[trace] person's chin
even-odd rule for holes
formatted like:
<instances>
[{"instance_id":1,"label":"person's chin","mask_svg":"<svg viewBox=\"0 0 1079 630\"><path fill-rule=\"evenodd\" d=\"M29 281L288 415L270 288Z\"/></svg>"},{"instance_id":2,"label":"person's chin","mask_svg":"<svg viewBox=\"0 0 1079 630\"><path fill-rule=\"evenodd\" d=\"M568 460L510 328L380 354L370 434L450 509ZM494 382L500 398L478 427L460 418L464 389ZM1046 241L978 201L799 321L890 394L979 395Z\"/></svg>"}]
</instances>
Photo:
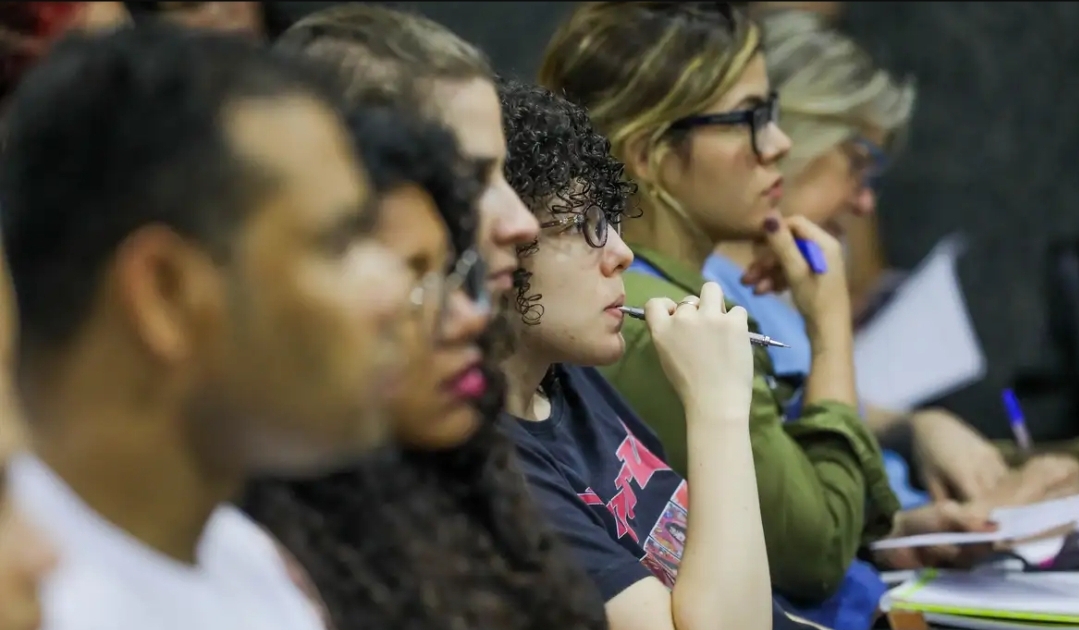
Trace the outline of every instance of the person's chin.
<instances>
[{"instance_id":1,"label":"person's chin","mask_svg":"<svg viewBox=\"0 0 1079 630\"><path fill-rule=\"evenodd\" d=\"M480 413L470 404L461 404L438 415L436 419L407 431L398 431L397 439L407 448L431 451L438 451L459 447L475 434L481 423Z\"/></svg>"},{"instance_id":2,"label":"person's chin","mask_svg":"<svg viewBox=\"0 0 1079 630\"><path fill-rule=\"evenodd\" d=\"M765 220L779 210L762 200L762 202L757 204L752 212L746 215L737 227L732 230L731 238L745 239L747 240L760 238L765 235L764 227Z\"/></svg>"},{"instance_id":3,"label":"person's chin","mask_svg":"<svg viewBox=\"0 0 1079 630\"><path fill-rule=\"evenodd\" d=\"M625 351L625 342L620 332L616 333L602 345L597 345L591 353L591 359L587 364L601 367L613 364L619 361L622 357Z\"/></svg>"}]
</instances>

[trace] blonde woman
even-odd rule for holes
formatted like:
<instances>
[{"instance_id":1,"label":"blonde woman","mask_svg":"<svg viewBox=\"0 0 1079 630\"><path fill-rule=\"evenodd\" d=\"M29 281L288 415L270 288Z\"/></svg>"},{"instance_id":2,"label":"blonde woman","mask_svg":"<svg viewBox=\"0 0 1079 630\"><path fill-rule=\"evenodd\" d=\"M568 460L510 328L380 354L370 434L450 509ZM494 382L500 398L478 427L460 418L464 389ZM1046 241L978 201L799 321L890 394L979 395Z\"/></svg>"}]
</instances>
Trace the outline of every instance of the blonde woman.
<instances>
[{"instance_id":1,"label":"blonde woman","mask_svg":"<svg viewBox=\"0 0 1079 630\"><path fill-rule=\"evenodd\" d=\"M781 212L805 217L841 238L851 229L859 230L849 236L852 245L864 244L871 231L878 182L903 137L915 103L914 85L897 81L877 66L854 41L831 26L825 17L802 9L768 12L761 17L770 80L781 95L780 118L794 145L781 167L786 182ZM1045 456L1029 464L1026 473L1011 481L1001 451L961 420L944 410L928 409L909 414L867 405L863 409L866 423L882 443L913 452L916 471L934 499L1005 501L1043 498L1079 475L1079 462L1069 457ZM796 382L804 381L810 365L811 351L803 317L787 302L773 295L757 295L740 281L754 255L751 241L722 242L705 265L705 277L719 282L730 297L747 308L766 333L794 346L770 353L777 375ZM905 463L894 453L887 453L893 487L905 508L924 504L928 496L909 487ZM1006 485L1019 485L1003 492Z\"/></svg>"},{"instance_id":2,"label":"blonde woman","mask_svg":"<svg viewBox=\"0 0 1079 630\"><path fill-rule=\"evenodd\" d=\"M834 622L841 611L834 598L874 603L881 585L867 566L853 565L864 574L847 575L862 544L877 537L952 527L971 527L951 503L934 510L906 514L892 523L899 504L890 489L877 442L858 415L851 355L850 306L839 244L834 237L804 217L783 218L777 209L784 190L779 164L792 145L776 124L777 102L768 78L759 30L726 3L597 2L580 5L557 30L545 54L539 81L585 107L640 190L637 196L644 216L625 223L625 234L636 258L625 278L627 304L639 306L652 297L678 297L701 290L703 264L717 243L759 238L770 251L752 267L766 289L777 271L790 285L793 300L806 319L813 355L799 419L786 423L785 410L796 389L777 378L765 350L757 349L750 429L772 581L777 591L796 601L825 606L814 619ZM663 372L643 321L625 322L626 354L604 373L662 440L672 467L693 479L686 465L687 439L684 409ZM828 273L812 275L793 244L794 236L815 240L828 260Z\"/></svg>"}]
</instances>

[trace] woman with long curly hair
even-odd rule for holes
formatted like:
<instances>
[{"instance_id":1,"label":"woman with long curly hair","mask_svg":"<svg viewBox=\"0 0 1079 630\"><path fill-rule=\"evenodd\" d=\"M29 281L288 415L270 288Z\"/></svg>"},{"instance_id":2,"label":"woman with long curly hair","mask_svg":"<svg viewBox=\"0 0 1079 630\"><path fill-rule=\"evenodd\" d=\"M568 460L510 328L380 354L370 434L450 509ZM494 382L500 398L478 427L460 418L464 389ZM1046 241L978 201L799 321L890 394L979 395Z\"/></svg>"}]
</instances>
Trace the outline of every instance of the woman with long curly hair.
<instances>
[{"instance_id":1,"label":"woman with long curly hair","mask_svg":"<svg viewBox=\"0 0 1079 630\"><path fill-rule=\"evenodd\" d=\"M379 231L386 242L413 260L419 281L414 295L426 313L418 319L409 372L393 412L401 451L372 458L352 470L324 478L298 482L263 481L250 488L244 507L281 540L308 573L337 630L388 628L407 630L436 629L605 629L602 605L584 576L562 552L558 540L543 527L513 460L513 446L494 426L502 404L503 382L489 359L489 338L477 335L487 322L485 274L475 257L475 201L482 186L460 156L452 135L438 126L380 109L357 113L353 127L380 196ZM453 259L445 264L447 234Z\"/></svg>"}]
</instances>

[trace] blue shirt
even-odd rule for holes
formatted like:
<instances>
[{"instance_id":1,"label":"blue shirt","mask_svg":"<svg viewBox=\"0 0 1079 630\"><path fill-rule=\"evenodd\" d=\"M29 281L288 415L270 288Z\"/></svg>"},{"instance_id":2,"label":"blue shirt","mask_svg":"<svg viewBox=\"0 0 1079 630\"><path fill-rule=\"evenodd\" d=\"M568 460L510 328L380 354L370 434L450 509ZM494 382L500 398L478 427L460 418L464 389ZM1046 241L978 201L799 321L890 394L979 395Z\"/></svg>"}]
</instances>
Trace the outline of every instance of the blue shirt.
<instances>
[{"instance_id":1,"label":"blue shirt","mask_svg":"<svg viewBox=\"0 0 1079 630\"><path fill-rule=\"evenodd\" d=\"M519 465L527 480L531 493L553 529L569 546L572 554L593 579L607 602L631 585L652 576L670 588L674 585L683 551L689 505L688 483L664 462L664 450L657 437L632 410L617 391L595 369L557 365L559 386L550 394L551 416L542 422L526 421L503 413L501 425L516 445ZM783 609L781 598L773 597L773 630L806 630L815 627L793 617Z\"/></svg>"},{"instance_id":2,"label":"blue shirt","mask_svg":"<svg viewBox=\"0 0 1079 630\"><path fill-rule=\"evenodd\" d=\"M702 275L708 280L718 282L727 298L743 307L757 321L762 333L791 346L787 348L768 347L768 351L777 377L804 379L811 364L811 347L805 329L805 323L799 312L775 294L754 295L752 288L742 284L740 280L744 272L737 264L725 257L712 255L705 263Z\"/></svg>"}]
</instances>

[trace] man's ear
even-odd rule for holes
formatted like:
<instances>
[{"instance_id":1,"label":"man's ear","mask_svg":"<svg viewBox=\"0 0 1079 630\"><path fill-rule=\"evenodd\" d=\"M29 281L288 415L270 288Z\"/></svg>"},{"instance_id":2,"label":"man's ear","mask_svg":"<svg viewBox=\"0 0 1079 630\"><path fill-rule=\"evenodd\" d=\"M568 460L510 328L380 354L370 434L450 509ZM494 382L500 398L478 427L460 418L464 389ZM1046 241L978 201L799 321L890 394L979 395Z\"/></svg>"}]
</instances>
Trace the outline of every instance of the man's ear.
<instances>
[{"instance_id":1,"label":"man's ear","mask_svg":"<svg viewBox=\"0 0 1079 630\"><path fill-rule=\"evenodd\" d=\"M165 363L175 363L187 360L194 350L208 314L220 309L217 299L220 287L210 258L179 235L164 226L155 225L142 228L132 234L120 245L115 260L114 290L118 291L125 315L140 341L152 356Z\"/></svg>"}]
</instances>

